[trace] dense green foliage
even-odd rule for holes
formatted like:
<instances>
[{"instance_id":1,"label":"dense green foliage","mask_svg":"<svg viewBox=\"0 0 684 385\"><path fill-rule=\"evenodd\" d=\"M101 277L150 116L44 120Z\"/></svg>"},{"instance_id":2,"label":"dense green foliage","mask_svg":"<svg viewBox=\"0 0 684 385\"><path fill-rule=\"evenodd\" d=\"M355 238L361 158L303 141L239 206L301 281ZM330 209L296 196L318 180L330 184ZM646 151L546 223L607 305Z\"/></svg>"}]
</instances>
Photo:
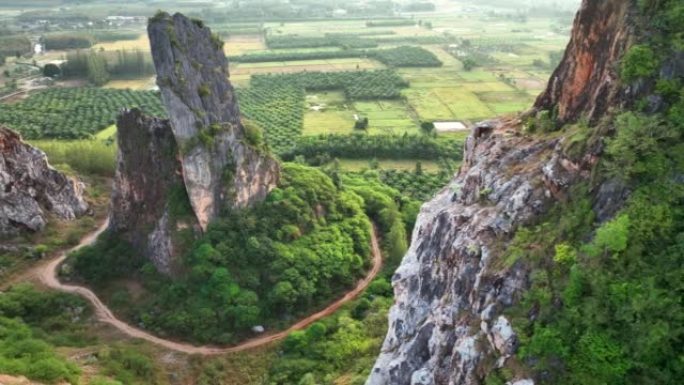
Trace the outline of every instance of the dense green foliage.
<instances>
[{"instance_id":1,"label":"dense green foliage","mask_svg":"<svg viewBox=\"0 0 684 385\"><path fill-rule=\"evenodd\" d=\"M349 49L345 50L317 51L287 51L283 52L277 51L270 51L259 53L248 53L238 56L230 57L230 62L251 63L255 63L281 61L317 60L344 58L352 58L363 57L366 51L353 49Z\"/></svg>"},{"instance_id":2,"label":"dense green foliage","mask_svg":"<svg viewBox=\"0 0 684 385\"><path fill-rule=\"evenodd\" d=\"M66 56L66 61L62 66L62 71L65 77L70 78L84 78L89 80L92 84L100 86L105 84L112 78L121 79L132 78L136 78L153 75L155 70L146 53L140 50L119 50L115 52L79 51L68 52Z\"/></svg>"},{"instance_id":3,"label":"dense green foliage","mask_svg":"<svg viewBox=\"0 0 684 385\"><path fill-rule=\"evenodd\" d=\"M381 180L386 184L396 189L406 195L421 202L426 201L433 197L435 193L447 185L453 175L444 171L436 173L431 173L423 172L417 165L417 169L413 171L397 170L382 170L379 172Z\"/></svg>"},{"instance_id":4,"label":"dense green foliage","mask_svg":"<svg viewBox=\"0 0 684 385\"><path fill-rule=\"evenodd\" d=\"M136 40L141 36L140 32L132 31L105 30L100 31L95 31L91 33L94 39L98 42L114 42L119 41Z\"/></svg>"},{"instance_id":5,"label":"dense green foliage","mask_svg":"<svg viewBox=\"0 0 684 385\"><path fill-rule=\"evenodd\" d=\"M330 300L340 291L352 286L368 266L370 250L370 223L363 208L373 215L375 208L364 207L376 196L365 197L353 189L340 190L330 177L315 169L293 164L285 164L280 187L272 191L264 202L252 208L227 213L212 224L204 236L195 242L183 261L187 271L183 278L171 281L154 273L153 269L135 256L135 251L111 237L102 239L95 245L75 253L73 257L74 271L93 284L100 285L111 279L138 273L151 295L143 302L128 311L149 330L204 342L229 343L245 335L252 326L261 324L271 327L284 326L292 317ZM390 228L399 214L385 218L380 212L382 228ZM405 231L401 233L405 244Z\"/></svg>"},{"instance_id":6,"label":"dense green foliage","mask_svg":"<svg viewBox=\"0 0 684 385\"><path fill-rule=\"evenodd\" d=\"M70 34L62 33L63 34L52 35L48 35L43 38L43 42L45 45L45 49L50 50L57 50L80 49L89 48L94 44L94 40L92 36L84 34L68 33Z\"/></svg>"},{"instance_id":7,"label":"dense green foliage","mask_svg":"<svg viewBox=\"0 0 684 385\"><path fill-rule=\"evenodd\" d=\"M122 108L141 107L146 113L157 116L165 115L159 96L155 92L90 88L56 88L37 92L22 102L10 105L0 105L0 122L21 133L23 137L30 139L49 138L68 139L85 138L115 123L115 119Z\"/></svg>"},{"instance_id":8,"label":"dense green foliage","mask_svg":"<svg viewBox=\"0 0 684 385\"><path fill-rule=\"evenodd\" d=\"M261 35L265 32L265 27L259 23L236 24L232 24L218 28L214 28L214 31L224 38L228 38L232 36L241 35Z\"/></svg>"},{"instance_id":9,"label":"dense green foliage","mask_svg":"<svg viewBox=\"0 0 684 385\"><path fill-rule=\"evenodd\" d=\"M621 181L631 192L623 207L610 219L598 224L586 188L574 192L572 201L561 205L540 225L518 232L512 246L508 248L509 262L521 260L533 267L532 286L522 303L510 312L521 338L520 358L533 368L540 383L557 385L574 384L600 385L607 384L679 384L684 376L684 351L682 347L684 316L684 190L680 179L684 169L684 95L680 79L667 78L667 71L660 71L661 63L680 49L684 30L684 6L678 1L639 1L644 18L642 27L649 30L644 39L628 51L622 63L622 81L630 83L635 81L652 82L666 105L661 112L648 115L639 110L648 103L638 103L635 109L617 114L601 124L614 129L615 135L607 141L604 158L593 179Z\"/></svg>"},{"instance_id":10,"label":"dense green foliage","mask_svg":"<svg viewBox=\"0 0 684 385\"><path fill-rule=\"evenodd\" d=\"M642 77L647 77L653 75L659 64L656 56L652 49L646 45L635 45L627 52L623 59L621 77L627 81L632 81Z\"/></svg>"},{"instance_id":11,"label":"dense green foliage","mask_svg":"<svg viewBox=\"0 0 684 385\"><path fill-rule=\"evenodd\" d=\"M281 355L269 370L269 380L274 384L332 384L343 372L349 380L349 384L360 385L364 383L379 351L386 331L386 317L391 303L391 288L386 279L379 279L373 283L375 290L368 290L365 295L350 306L321 322L316 323L305 330L291 333L283 344Z\"/></svg>"},{"instance_id":12,"label":"dense green foliage","mask_svg":"<svg viewBox=\"0 0 684 385\"><path fill-rule=\"evenodd\" d=\"M145 52L141 50L119 50L114 53L115 59L110 58L108 62L108 71L112 77L118 79L131 77L136 78L153 75L156 73L152 62L148 58L149 55Z\"/></svg>"},{"instance_id":13,"label":"dense green foliage","mask_svg":"<svg viewBox=\"0 0 684 385\"><path fill-rule=\"evenodd\" d=\"M462 156L462 139L446 137L431 137L423 135L404 135L400 136L386 135L369 135L359 133L351 135L327 135L303 137L299 138L294 148L282 154L284 159L292 160L297 156L303 156L310 161L318 158L322 160L313 163L324 163L334 158L369 159L373 158L382 159L409 159L438 160L444 158L460 160Z\"/></svg>"},{"instance_id":14,"label":"dense green foliage","mask_svg":"<svg viewBox=\"0 0 684 385\"><path fill-rule=\"evenodd\" d=\"M78 297L62 294L38 292L29 285L19 285L0 295L0 373L23 375L31 379L48 383L54 383L65 380L76 384L81 371L76 366L58 355L55 351L55 345L66 346L78 346L84 342L83 337L79 335L79 322L73 322L85 316L85 302Z\"/></svg>"},{"instance_id":15,"label":"dense green foliage","mask_svg":"<svg viewBox=\"0 0 684 385\"><path fill-rule=\"evenodd\" d=\"M269 36L266 40L268 47L272 49L320 48L327 47L338 47L344 49L351 49L374 48L381 44L408 44L412 45L441 44L449 41L446 37L432 35L420 36L375 36L371 33L361 34L349 34L331 33L321 37L307 37L295 35L291 35Z\"/></svg>"},{"instance_id":16,"label":"dense green foliage","mask_svg":"<svg viewBox=\"0 0 684 385\"><path fill-rule=\"evenodd\" d=\"M386 314L392 302L392 289L389 281L406 249L406 233L411 230L418 208L417 202L401 198L397 191L381 183L376 173L369 172L364 174L342 176L343 185L363 197L370 214L378 225L383 237L382 247L386 263L381 275L373 281L363 295L332 316L312 325L304 331L291 333L284 342L278 359L269 369L269 382L276 384L333 384L339 377L344 377L349 384L363 384L378 353L386 332ZM334 175L336 171L328 170Z\"/></svg>"},{"instance_id":17,"label":"dense green foliage","mask_svg":"<svg viewBox=\"0 0 684 385\"><path fill-rule=\"evenodd\" d=\"M0 373L25 376L32 380L50 384L67 381L72 384L78 384L81 371L76 365L56 353L55 347L91 347L97 342L86 329L90 312L85 300L75 295L38 291L28 284L21 284L13 287L0 296ZM114 380L99 376L88 383L98 385L144 385L164 383L160 380L160 372L151 358L138 348L116 343L97 350L94 355L101 374L111 376Z\"/></svg>"},{"instance_id":18,"label":"dense green foliage","mask_svg":"<svg viewBox=\"0 0 684 385\"><path fill-rule=\"evenodd\" d=\"M149 385L165 383L161 378L161 373L154 362L153 358L135 346L128 346L118 343L100 349L97 353L98 364L102 367L101 373L108 376L111 376L114 380L102 377L97 378L97 382L90 381L90 385Z\"/></svg>"},{"instance_id":19,"label":"dense green foliage","mask_svg":"<svg viewBox=\"0 0 684 385\"><path fill-rule=\"evenodd\" d=\"M321 72L303 72L288 74L270 74L253 76L251 82L252 87L272 87L277 84L288 84L310 91L344 90L347 99L354 100L396 99L401 97L400 90L408 86L407 82L400 77L394 70L375 70L373 71Z\"/></svg>"},{"instance_id":20,"label":"dense green foliage","mask_svg":"<svg viewBox=\"0 0 684 385\"><path fill-rule=\"evenodd\" d=\"M441 44L448 43L450 40L446 37L430 35L426 35L424 36L385 36L374 38L373 39L376 43L381 44L397 44L420 45Z\"/></svg>"}]
</instances>

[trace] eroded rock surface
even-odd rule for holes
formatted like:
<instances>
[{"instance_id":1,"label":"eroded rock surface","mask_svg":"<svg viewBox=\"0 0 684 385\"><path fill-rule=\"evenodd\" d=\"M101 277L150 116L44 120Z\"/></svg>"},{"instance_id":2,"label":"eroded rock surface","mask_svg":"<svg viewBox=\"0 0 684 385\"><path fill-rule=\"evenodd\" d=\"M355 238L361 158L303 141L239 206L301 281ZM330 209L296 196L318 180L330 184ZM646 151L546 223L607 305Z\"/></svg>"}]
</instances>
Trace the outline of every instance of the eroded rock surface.
<instances>
[{"instance_id":1,"label":"eroded rock surface","mask_svg":"<svg viewBox=\"0 0 684 385\"><path fill-rule=\"evenodd\" d=\"M517 228L530 223L547 211L569 186L588 175L581 168L571 167L560 154L562 143L560 139L546 141L523 136L518 133L519 121L493 121L477 126L466 144L465 161L457 177L431 201L424 205L417 220L410 249L393 277L396 301L390 312L390 327L380 355L368 381L369 385L459 384L480 385L482 378L480 366L488 357L503 360L517 352L517 337L509 321L502 315L502 311L515 303L528 285L528 271L518 263L508 268L498 259Z\"/></svg>"},{"instance_id":2,"label":"eroded rock surface","mask_svg":"<svg viewBox=\"0 0 684 385\"><path fill-rule=\"evenodd\" d=\"M243 125L234 91L228 79L228 64L221 41L199 22L178 14L171 16L161 13L151 20L148 30L162 98L169 116L168 120L146 117L138 110L124 111L118 121L119 156L113 196L110 229L129 242L152 262L160 272L173 276L181 273L178 259L189 240L202 233L222 209L243 208L261 200L276 186L279 178L279 165L263 146L255 142Z\"/></svg>"},{"instance_id":3,"label":"eroded rock surface","mask_svg":"<svg viewBox=\"0 0 684 385\"><path fill-rule=\"evenodd\" d=\"M110 228L147 255L161 273L171 274L179 268L175 264L176 247L174 247L173 236L177 227L194 226L194 218L176 212L185 205L186 196L183 182L181 162L177 157L178 148L169 121L145 116L138 109L122 112L117 122L117 136L119 148L118 162L112 197L112 209L110 217Z\"/></svg>"},{"instance_id":4,"label":"eroded rock surface","mask_svg":"<svg viewBox=\"0 0 684 385\"><path fill-rule=\"evenodd\" d=\"M41 230L46 226L49 216L53 215L59 219L72 220L83 215L88 212L88 205L83 197L84 187L83 183L61 173L51 167L44 152L23 142L18 134L4 127L0 127L0 236L15 235L23 231L37 232Z\"/></svg>"},{"instance_id":5,"label":"eroded rock surface","mask_svg":"<svg viewBox=\"0 0 684 385\"><path fill-rule=\"evenodd\" d=\"M506 250L517 229L536 223L556 202L566 200L573 187L587 179L601 156L602 140L590 140L580 154L568 155L565 150L570 142L562 136L526 135L522 133L522 121L513 119L484 122L476 126L466 143L463 166L449 185L422 207L415 226L411 246L393 278L396 301L389 313L389 329L380 354L366 385L482 385L493 368L504 366L517 351L519 339L503 311L516 304L529 285L529 271L520 261L512 264L505 262ZM551 79L547 89L539 98L533 111L550 110L560 123L572 123L585 116L593 123L643 93L637 87L620 85L617 74L618 61L635 39L631 18L633 2L618 0L584 0L576 19L570 44L563 60ZM594 210L600 218L610 218L625 199L626 188L616 181L607 181L592 191ZM530 378L516 378L507 385L535 385ZM677 64L673 62L666 70L676 71Z\"/></svg>"},{"instance_id":6,"label":"eroded rock surface","mask_svg":"<svg viewBox=\"0 0 684 385\"><path fill-rule=\"evenodd\" d=\"M555 71L545 92L540 95L535 104L536 109L557 109L558 120L562 123L576 120L584 115L594 122L612 108L618 107L635 100L639 95L635 90L629 91L620 84L617 64L626 50L633 42L635 24L629 21L634 9L633 1L608 0L606 1L583 1L582 7L575 20L570 42L560 65Z\"/></svg>"},{"instance_id":7,"label":"eroded rock surface","mask_svg":"<svg viewBox=\"0 0 684 385\"><path fill-rule=\"evenodd\" d=\"M223 43L200 22L191 20L180 14L172 16L160 15L151 22L148 29L160 89L171 123L171 127L181 149L183 175L190 200L202 229L217 215L222 207L244 207L263 199L278 182L279 168L275 160L250 144L240 118L240 113L234 90L228 79L229 73L227 59L223 50Z\"/></svg>"}]
</instances>

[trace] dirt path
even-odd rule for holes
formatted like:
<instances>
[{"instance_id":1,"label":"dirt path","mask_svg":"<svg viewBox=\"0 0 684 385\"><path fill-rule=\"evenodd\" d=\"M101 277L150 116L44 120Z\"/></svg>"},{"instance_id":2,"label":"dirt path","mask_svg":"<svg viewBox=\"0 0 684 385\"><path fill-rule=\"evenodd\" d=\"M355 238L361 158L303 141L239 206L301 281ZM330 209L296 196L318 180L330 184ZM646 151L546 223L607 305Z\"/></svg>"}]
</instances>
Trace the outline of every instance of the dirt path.
<instances>
[{"instance_id":1,"label":"dirt path","mask_svg":"<svg viewBox=\"0 0 684 385\"><path fill-rule=\"evenodd\" d=\"M230 347L196 346L189 344L160 338L117 319L110 309L90 290L84 287L62 284L57 277L60 264L64 261L69 253L91 244L107 227L106 222L100 229L84 238L77 246L48 263L35 267L27 277L37 276L47 287L61 291L80 295L89 301L94 306L96 316L100 321L110 324L125 334L133 338L139 338L168 349L189 354L212 355L231 353L243 351L258 347L283 339L293 331L300 330L321 319L332 314L342 306L356 297L367 288L370 283L380 271L382 266L382 257L377 237L376 229L374 227L371 235L372 257L372 268L364 279L358 282L357 286L335 302L324 309L301 320L286 330L273 334L256 337Z\"/></svg>"}]
</instances>

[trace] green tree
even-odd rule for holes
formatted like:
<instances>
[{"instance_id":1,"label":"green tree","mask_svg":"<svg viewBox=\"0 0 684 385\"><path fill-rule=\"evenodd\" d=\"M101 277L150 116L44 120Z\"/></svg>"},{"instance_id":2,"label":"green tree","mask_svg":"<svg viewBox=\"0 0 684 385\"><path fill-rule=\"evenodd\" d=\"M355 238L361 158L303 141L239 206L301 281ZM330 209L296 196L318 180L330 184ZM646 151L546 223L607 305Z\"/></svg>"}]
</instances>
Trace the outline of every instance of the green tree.
<instances>
[{"instance_id":1,"label":"green tree","mask_svg":"<svg viewBox=\"0 0 684 385\"><path fill-rule=\"evenodd\" d=\"M56 77L60 75L61 73L61 69L56 65L51 63L47 63L43 68L43 75L47 77Z\"/></svg>"}]
</instances>

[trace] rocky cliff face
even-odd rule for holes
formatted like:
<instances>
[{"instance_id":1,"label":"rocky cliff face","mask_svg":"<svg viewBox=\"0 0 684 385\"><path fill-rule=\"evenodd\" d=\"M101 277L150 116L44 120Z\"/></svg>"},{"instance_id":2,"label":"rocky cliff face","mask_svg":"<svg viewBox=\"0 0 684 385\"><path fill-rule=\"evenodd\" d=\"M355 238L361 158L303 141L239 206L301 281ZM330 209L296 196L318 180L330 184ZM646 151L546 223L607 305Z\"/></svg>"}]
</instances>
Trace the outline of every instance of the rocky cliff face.
<instances>
[{"instance_id":1,"label":"rocky cliff face","mask_svg":"<svg viewBox=\"0 0 684 385\"><path fill-rule=\"evenodd\" d=\"M521 134L522 122L516 119L491 121L476 126L466 144L464 164L453 181L422 208L415 227L411 246L393 278L396 301L389 314L389 330L380 354L366 385L476 385L483 384L489 367L502 367L517 350L518 339L503 310L517 303L529 284L529 272L521 262L509 267L503 260L506 248L518 228L535 223L557 201L565 199L572 185L587 179L600 154L600 143L591 144L580 158L573 161L563 154L567 139L557 135L552 139ZM578 14L568 51L545 92L536 103L536 109L556 110L560 122L572 122L584 115L595 121L628 99L617 79L616 63L633 39L628 20L631 2L620 0L593 1L585 0ZM609 184L598 189L595 209L599 214L608 212L618 196ZM533 379L520 378L509 385L534 385Z\"/></svg>"},{"instance_id":2,"label":"rocky cliff face","mask_svg":"<svg viewBox=\"0 0 684 385\"><path fill-rule=\"evenodd\" d=\"M517 228L531 223L548 209L584 172L568 161L561 155L562 139L547 141L526 137L518 133L519 121L490 121L477 126L466 144L465 162L456 178L431 201L424 205L417 220L410 249L393 277L396 301L390 312L390 327L380 355L368 381L368 385L391 384L480 384L483 378L481 366L486 360L494 359L502 362L516 352L517 340L509 321L501 314L503 309L516 303L528 282L527 272L521 264L506 269L499 258Z\"/></svg>"},{"instance_id":3,"label":"rocky cliff face","mask_svg":"<svg viewBox=\"0 0 684 385\"><path fill-rule=\"evenodd\" d=\"M148 29L160 90L170 118L172 130L181 149L183 176L190 200L202 229L216 216L222 207L244 207L262 199L277 184L279 173L278 163L250 143L240 119L240 112L233 88L229 81L228 62L223 50L223 43L198 21L193 21L179 14L172 16L161 15L151 22Z\"/></svg>"},{"instance_id":4,"label":"rocky cliff face","mask_svg":"<svg viewBox=\"0 0 684 385\"><path fill-rule=\"evenodd\" d=\"M534 107L540 110L550 110L557 109L558 122L563 123L577 120L581 115L595 121L606 113L610 107L616 108L635 100L638 95L623 87L618 80L619 61L627 48L633 41L635 26L629 21L634 12L633 1L584 1L582 7L575 20L571 39L561 63L552 76L546 91L539 96Z\"/></svg>"},{"instance_id":5,"label":"rocky cliff face","mask_svg":"<svg viewBox=\"0 0 684 385\"><path fill-rule=\"evenodd\" d=\"M241 121L239 109L233 88L228 80L228 63L220 40L198 21L193 21L179 14L172 16L161 13L151 20L148 28L153 56L163 100L170 119L166 120L146 117L138 110L124 111L118 121L119 158L113 193L110 229L142 251L163 274L174 275L180 271L177 256L181 254L180 232L201 233L222 209L245 207L263 199L278 182L280 166L258 143L254 143Z\"/></svg>"},{"instance_id":6,"label":"rocky cliff face","mask_svg":"<svg viewBox=\"0 0 684 385\"><path fill-rule=\"evenodd\" d=\"M177 156L178 148L168 120L146 117L138 109L122 112L117 123L117 136L119 148L118 162L112 197L112 211L110 217L110 228L123 236L125 240L141 248L161 273L171 274L178 270L174 256L178 254L172 237L178 229L197 227L194 218L186 216L180 219L177 207L187 204L182 175L181 163Z\"/></svg>"},{"instance_id":7,"label":"rocky cliff face","mask_svg":"<svg viewBox=\"0 0 684 385\"><path fill-rule=\"evenodd\" d=\"M84 184L57 171L49 165L45 153L23 142L18 134L4 127L0 127L0 236L15 235L22 231L29 231L34 232L42 230L48 222L49 215L53 215L60 219L71 220L88 213L88 206L83 197Z\"/></svg>"}]
</instances>

